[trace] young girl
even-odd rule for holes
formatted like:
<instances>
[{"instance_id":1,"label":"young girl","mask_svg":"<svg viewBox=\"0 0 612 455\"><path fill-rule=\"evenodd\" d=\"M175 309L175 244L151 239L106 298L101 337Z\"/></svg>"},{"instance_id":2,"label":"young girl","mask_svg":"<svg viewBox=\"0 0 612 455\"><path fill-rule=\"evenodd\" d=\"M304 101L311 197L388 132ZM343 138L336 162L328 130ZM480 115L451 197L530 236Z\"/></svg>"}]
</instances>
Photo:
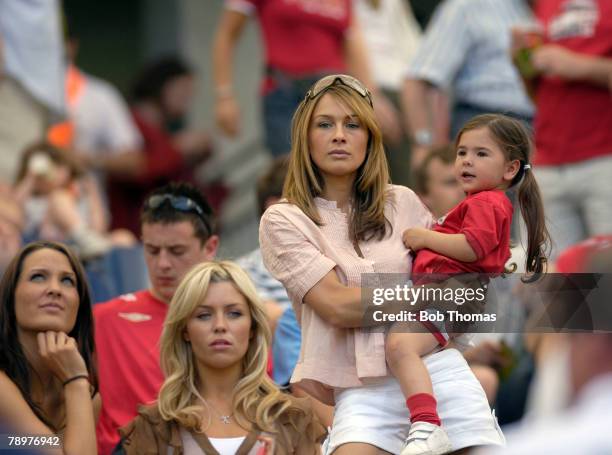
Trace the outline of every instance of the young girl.
<instances>
[{"instance_id":1,"label":"young girl","mask_svg":"<svg viewBox=\"0 0 612 455\"><path fill-rule=\"evenodd\" d=\"M504 272L504 266L510 256L509 244L513 207L504 190L518 184L518 200L528 233L526 271L535 275L542 272L546 260L544 249L549 237L545 225L540 193L529 163L531 143L528 133L520 122L503 115L485 114L473 118L459 131L456 142L455 174L466 194L466 198L434 226L433 230L414 227L403 232L403 241L407 247L417 252L412 271L413 282L419 283L437 281L430 274L447 275L468 274L465 287L471 286L477 274L498 274ZM386 339L386 357L390 369L401 385L410 413L411 427L402 455L447 453L451 448L446 432L442 429L430 378L421 357L431 352L439 345L444 346L449 340L443 324L439 327L427 322L415 322L421 326L410 325L394 326ZM431 333L423 332L422 325Z\"/></svg>"}]
</instances>

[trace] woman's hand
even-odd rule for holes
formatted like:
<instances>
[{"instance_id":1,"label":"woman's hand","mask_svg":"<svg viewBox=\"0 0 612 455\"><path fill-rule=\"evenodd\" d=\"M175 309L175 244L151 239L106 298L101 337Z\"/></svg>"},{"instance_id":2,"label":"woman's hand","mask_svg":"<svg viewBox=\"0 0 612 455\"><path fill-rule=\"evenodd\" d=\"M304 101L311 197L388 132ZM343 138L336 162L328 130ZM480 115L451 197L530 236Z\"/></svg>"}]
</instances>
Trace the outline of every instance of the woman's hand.
<instances>
[{"instance_id":1,"label":"woman's hand","mask_svg":"<svg viewBox=\"0 0 612 455\"><path fill-rule=\"evenodd\" d=\"M402 239L405 246L410 249L414 251L418 251L424 248L427 248L427 240L431 231L427 229L423 228L408 228L402 235Z\"/></svg>"},{"instance_id":2,"label":"woman's hand","mask_svg":"<svg viewBox=\"0 0 612 455\"><path fill-rule=\"evenodd\" d=\"M61 382L63 382L77 375L89 375L85 362L78 350L77 344L74 338L68 336L63 332L48 331L38 333L37 337L39 353L44 363Z\"/></svg>"}]
</instances>

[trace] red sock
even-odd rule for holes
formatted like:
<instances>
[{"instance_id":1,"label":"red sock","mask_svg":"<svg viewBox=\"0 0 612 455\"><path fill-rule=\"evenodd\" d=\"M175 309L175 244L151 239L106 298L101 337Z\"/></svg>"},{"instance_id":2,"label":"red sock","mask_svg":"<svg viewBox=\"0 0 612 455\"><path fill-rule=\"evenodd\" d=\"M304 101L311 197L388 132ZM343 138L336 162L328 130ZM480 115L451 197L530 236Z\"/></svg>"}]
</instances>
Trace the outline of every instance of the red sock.
<instances>
[{"instance_id":1,"label":"red sock","mask_svg":"<svg viewBox=\"0 0 612 455\"><path fill-rule=\"evenodd\" d=\"M436 425L441 426L441 421L437 413L437 402L433 395L426 393L419 393L411 396L406 400L406 404L410 412L410 419L411 423L418 421L427 422Z\"/></svg>"}]
</instances>

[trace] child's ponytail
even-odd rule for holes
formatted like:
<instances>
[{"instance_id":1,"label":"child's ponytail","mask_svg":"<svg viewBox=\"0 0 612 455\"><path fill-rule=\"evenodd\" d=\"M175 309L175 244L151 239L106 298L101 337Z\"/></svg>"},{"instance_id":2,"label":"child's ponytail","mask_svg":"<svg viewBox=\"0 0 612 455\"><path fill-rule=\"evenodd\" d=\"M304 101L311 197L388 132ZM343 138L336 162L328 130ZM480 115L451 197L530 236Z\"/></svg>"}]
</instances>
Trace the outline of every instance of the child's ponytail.
<instances>
[{"instance_id":1,"label":"child's ponytail","mask_svg":"<svg viewBox=\"0 0 612 455\"><path fill-rule=\"evenodd\" d=\"M545 265L547 261L547 252L550 246L550 236L545 223L543 204L538 185L531 169L521 160L521 169L518 174L523 174L518 190L518 201L522 216L525 222L527 231L526 271L532 275L524 281L527 282L537 280L540 274L544 272Z\"/></svg>"}]
</instances>

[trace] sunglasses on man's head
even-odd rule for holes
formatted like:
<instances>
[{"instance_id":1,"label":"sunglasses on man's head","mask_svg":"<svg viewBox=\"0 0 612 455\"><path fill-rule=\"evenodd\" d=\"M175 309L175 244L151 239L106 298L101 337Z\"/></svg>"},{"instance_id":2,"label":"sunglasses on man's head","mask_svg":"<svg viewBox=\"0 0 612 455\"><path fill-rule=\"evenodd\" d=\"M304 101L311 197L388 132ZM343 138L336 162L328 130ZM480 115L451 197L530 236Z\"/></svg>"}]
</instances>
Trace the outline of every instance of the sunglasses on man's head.
<instances>
[{"instance_id":1,"label":"sunglasses on man's head","mask_svg":"<svg viewBox=\"0 0 612 455\"><path fill-rule=\"evenodd\" d=\"M198 215L203 222L210 234L212 234L212 230L211 223L207 215L201 207L193 200L186 196L177 196L170 194L161 194L159 195L154 195L149 197L145 203L145 209L149 208L154 210L160 208L164 203L168 202L173 209L187 213L194 213Z\"/></svg>"},{"instance_id":2,"label":"sunglasses on man's head","mask_svg":"<svg viewBox=\"0 0 612 455\"><path fill-rule=\"evenodd\" d=\"M305 99L309 100L317 97L320 93L338 82L353 89L363 97L366 98L372 108L373 104L371 94L367 88L358 80L352 76L341 74L336 74L324 77L315 83L313 87L306 93Z\"/></svg>"}]
</instances>

